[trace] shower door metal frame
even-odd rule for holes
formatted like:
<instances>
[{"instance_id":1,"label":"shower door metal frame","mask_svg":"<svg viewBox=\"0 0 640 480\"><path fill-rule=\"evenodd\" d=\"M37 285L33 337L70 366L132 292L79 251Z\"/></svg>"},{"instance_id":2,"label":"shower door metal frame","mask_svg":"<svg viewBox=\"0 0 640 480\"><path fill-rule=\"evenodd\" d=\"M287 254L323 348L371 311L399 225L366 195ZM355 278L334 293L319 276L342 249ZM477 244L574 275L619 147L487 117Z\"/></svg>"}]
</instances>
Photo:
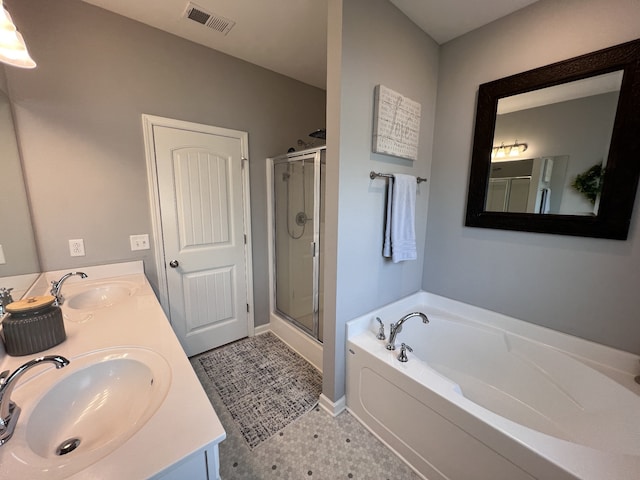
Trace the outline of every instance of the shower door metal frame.
<instances>
[{"instance_id":1,"label":"shower door metal frame","mask_svg":"<svg viewBox=\"0 0 640 480\"><path fill-rule=\"evenodd\" d=\"M312 252L312 285L313 291L312 302L313 330L308 328L294 317L278 309L277 300L277 254L276 236L275 232L276 224L276 207L277 201L275 197L275 175L272 175L273 204L271 205L273 216L272 228L273 234L273 286L272 299L274 312L286 319L315 340L319 342L319 286L320 264L320 182L322 153L325 147L311 149L287 154L272 159L272 169L274 173L276 165L301 161L313 161L313 228L312 241L309 247Z\"/></svg>"}]
</instances>

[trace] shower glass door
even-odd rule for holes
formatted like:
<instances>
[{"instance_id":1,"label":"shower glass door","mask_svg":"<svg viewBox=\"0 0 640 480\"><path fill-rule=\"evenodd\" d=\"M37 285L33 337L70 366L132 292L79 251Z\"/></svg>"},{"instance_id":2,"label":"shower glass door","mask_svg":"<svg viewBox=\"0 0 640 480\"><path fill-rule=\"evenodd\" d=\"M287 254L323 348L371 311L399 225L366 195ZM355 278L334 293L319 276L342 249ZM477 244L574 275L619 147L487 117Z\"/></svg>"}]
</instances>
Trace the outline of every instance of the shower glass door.
<instances>
[{"instance_id":1,"label":"shower glass door","mask_svg":"<svg viewBox=\"0 0 640 480\"><path fill-rule=\"evenodd\" d=\"M318 340L322 342L322 332L320 327L319 306L320 227L321 223L320 200L320 151L315 151L274 160L274 165L275 273L275 307L278 314L284 317L301 329Z\"/></svg>"}]
</instances>

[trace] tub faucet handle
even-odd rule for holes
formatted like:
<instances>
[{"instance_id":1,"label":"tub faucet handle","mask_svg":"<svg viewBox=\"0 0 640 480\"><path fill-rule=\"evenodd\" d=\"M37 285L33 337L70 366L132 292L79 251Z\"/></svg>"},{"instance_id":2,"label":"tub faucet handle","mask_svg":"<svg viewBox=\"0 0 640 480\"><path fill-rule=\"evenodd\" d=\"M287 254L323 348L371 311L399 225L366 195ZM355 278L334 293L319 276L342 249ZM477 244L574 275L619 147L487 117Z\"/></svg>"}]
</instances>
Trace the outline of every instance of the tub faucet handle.
<instances>
[{"instance_id":1,"label":"tub faucet handle","mask_svg":"<svg viewBox=\"0 0 640 480\"><path fill-rule=\"evenodd\" d=\"M386 340L385 329L384 323L382 321L379 317L376 317L376 319L379 324L379 333L378 333L376 338L379 340Z\"/></svg>"},{"instance_id":2,"label":"tub faucet handle","mask_svg":"<svg viewBox=\"0 0 640 480\"><path fill-rule=\"evenodd\" d=\"M406 362L408 361L408 357L406 353L408 349L409 352L413 352L413 349L408 345L404 343L401 343L401 347L400 352L398 356L398 360L401 362Z\"/></svg>"}]
</instances>

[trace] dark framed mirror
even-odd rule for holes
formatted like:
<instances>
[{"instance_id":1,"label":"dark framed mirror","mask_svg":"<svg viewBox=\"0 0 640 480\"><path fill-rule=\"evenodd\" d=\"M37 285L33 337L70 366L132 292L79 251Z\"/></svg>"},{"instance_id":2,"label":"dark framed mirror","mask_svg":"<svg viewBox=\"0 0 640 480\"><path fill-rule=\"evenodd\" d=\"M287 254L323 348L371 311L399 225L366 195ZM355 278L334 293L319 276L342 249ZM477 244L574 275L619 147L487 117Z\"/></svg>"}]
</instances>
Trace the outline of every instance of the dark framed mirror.
<instances>
[{"instance_id":1,"label":"dark framed mirror","mask_svg":"<svg viewBox=\"0 0 640 480\"><path fill-rule=\"evenodd\" d=\"M465 226L617 239L622 240L627 238L640 172L640 39L630 42L483 84L479 86Z\"/></svg>"}]
</instances>

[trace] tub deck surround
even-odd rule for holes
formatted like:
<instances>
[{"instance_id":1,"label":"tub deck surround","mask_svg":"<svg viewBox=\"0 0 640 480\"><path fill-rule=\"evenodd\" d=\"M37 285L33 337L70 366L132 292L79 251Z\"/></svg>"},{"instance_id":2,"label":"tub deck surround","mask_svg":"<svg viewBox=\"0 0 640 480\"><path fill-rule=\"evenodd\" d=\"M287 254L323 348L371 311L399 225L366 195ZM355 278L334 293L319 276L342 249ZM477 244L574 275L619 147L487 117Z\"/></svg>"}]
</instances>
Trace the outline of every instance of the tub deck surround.
<instances>
[{"instance_id":1,"label":"tub deck surround","mask_svg":"<svg viewBox=\"0 0 640 480\"><path fill-rule=\"evenodd\" d=\"M77 269L88 273L88 279L70 278L62 289L66 300L62 307L67 335L67 341L44 352L24 357L11 357L1 352L0 357L0 370L12 370L34 357L47 354L60 354L70 359L73 366L74 359L85 352L116 347L140 347L157 353L166 360L170 373L170 385L163 401L151 418L135 433L120 446L104 457L78 471L73 471L73 452L68 454L69 466L55 471L27 470L16 457L13 446L25 440L26 426L31 412L39 399L26 394L30 379L41 381L45 372L53 385L65 374L65 369L56 370L37 368L25 375L14 391L13 399L23 409L13 438L0 448L0 479L37 478L107 479L112 478L183 478L171 475L177 466L189 464L196 455L200 454L203 460L206 452L211 478L218 478L217 445L227 436L222 426L158 302L143 272L141 261L122 264ZM132 294L110 306L77 309L71 308L70 304L76 295L90 287L115 284L130 285ZM42 294L47 291L50 279L57 279L68 270L43 274L44 281L37 282L29 294Z\"/></svg>"},{"instance_id":2,"label":"tub deck surround","mask_svg":"<svg viewBox=\"0 0 640 480\"><path fill-rule=\"evenodd\" d=\"M420 292L347 323L347 406L366 426L429 480L466 478L507 479L551 478L558 479L640 479L640 387L633 380L639 369L637 356L424 292ZM397 339L414 347L407 363L397 361L397 352L385 350L385 342L376 339L378 328L374 317L379 316L387 326L411 311L421 311L429 315L430 324L406 322ZM474 462L459 462L460 458L472 458Z\"/></svg>"}]
</instances>

